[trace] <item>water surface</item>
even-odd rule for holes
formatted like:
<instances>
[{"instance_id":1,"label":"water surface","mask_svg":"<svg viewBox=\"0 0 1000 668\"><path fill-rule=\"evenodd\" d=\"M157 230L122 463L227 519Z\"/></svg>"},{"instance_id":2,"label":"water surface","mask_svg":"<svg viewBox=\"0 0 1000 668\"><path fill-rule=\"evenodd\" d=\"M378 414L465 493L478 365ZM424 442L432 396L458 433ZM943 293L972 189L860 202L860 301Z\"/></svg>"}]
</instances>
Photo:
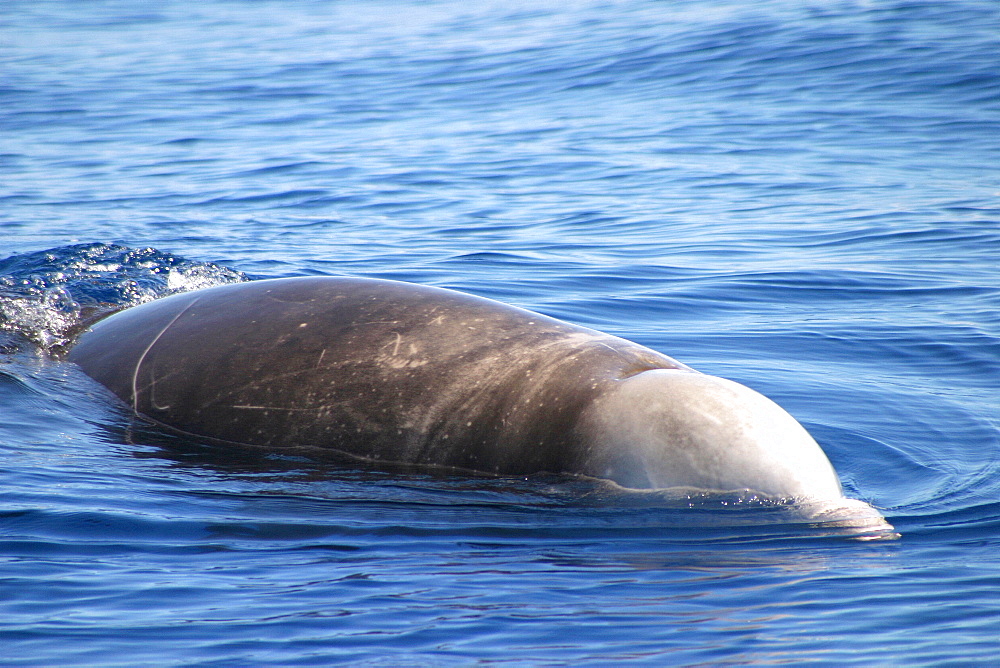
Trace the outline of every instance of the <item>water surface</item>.
<instances>
[{"instance_id":1,"label":"water surface","mask_svg":"<svg viewBox=\"0 0 1000 668\"><path fill-rule=\"evenodd\" d=\"M0 20L0 321L0 640L7 665L256 665L691 664L796 663L921 665L990 664L1000 652L1000 159L1000 11L990 0L853 2L717 1L411 3L211 0L146 7L124 2L14 2ZM382 277L466 290L634 340L708 373L733 378L774 398L807 426L830 456L848 494L878 506L902 534L900 541L857 542L782 518L772 508L618 493L596 483L549 476L499 479L360 469L292 459L259 459L173 438L142 423L77 368L47 353L70 339L83 309L118 306L227 281L318 274Z\"/></svg>"}]
</instances>

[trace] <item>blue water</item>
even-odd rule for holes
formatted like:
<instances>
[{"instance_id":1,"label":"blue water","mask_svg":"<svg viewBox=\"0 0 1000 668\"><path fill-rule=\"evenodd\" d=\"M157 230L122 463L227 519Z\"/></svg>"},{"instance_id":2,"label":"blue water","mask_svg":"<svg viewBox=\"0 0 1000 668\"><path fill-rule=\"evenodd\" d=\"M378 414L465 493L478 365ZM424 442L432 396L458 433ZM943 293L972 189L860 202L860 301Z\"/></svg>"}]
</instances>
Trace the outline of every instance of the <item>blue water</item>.
<instances>
[{"instance_id":1,"label":"blue water","mask_svg":"<svg viewBox=\"0 0 1000 668\"><path fill-rule=\"evenodd\" d=\"M202 1L156 3L8 0L0 15L0 334L0 663L7 665L452 665L721 664L996 665L1000 643L1000 9L994 0L516 2ZM849 494L878 506L902 535L899 541L857 542L777 519L766 509L615 493L594 483L548 476L496 479L340 468L302 460L254 460L169 436L133 420L119 402L57 354L91 307L120 306L226 281L310 274L343 274L400 279L470 291L638 341L706 372L735 379L773 397L808 427L832 459Z\"/></svg>"}]
</instances>

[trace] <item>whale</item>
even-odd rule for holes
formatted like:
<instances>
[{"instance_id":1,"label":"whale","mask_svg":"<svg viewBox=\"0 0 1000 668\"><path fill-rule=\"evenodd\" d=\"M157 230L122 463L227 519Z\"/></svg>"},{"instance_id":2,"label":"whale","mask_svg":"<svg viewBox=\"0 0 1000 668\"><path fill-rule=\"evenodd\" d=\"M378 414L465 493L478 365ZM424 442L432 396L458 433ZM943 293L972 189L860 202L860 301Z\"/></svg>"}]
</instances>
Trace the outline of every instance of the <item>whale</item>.
<instances>
[{"instance_id":1,"label":"whale","mask_svg":"<svg viewBox=\"0 0 1000 668\"><path fill-rule=\"evenodd\" d=\"M315 276L241 282L172 295L114 313L85 329L68 353L68 359L120 398L134 414L181 434L212 442L255 446L279 453L306 447L344 454L370 462L440 467L499 475L565 474L597 478L627 489L747 493L794 504L812 518L887 534L892 529L877 510L860 500L845 498L837 473L821 447L795 418L767 397L739 383L700 372L668 356L631 341L486 298L447 289L382 279Z\"/></svg>"}]
</instances>

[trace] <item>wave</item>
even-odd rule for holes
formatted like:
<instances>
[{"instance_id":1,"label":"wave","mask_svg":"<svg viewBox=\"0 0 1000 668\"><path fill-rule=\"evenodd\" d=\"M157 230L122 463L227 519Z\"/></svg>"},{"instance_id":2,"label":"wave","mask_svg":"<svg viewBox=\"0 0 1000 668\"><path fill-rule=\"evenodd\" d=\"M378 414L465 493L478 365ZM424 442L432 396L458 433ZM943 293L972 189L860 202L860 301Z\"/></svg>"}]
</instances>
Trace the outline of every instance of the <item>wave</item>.
<instances>
[{"instance_id":1,"label":"wave","mask_svg":"<svg viewBox=\"0 0 1000 668\"><path fill-rule=\"evenodd\" d=\"M0 261L0 330L17 334L47 350L54 350L68 343L81 326L102 315L168 295L248 279L243 273L210 263L196 262L151 248L136 249L105 243L85 243L8 257Z\"/></svg>"}]
</instances>

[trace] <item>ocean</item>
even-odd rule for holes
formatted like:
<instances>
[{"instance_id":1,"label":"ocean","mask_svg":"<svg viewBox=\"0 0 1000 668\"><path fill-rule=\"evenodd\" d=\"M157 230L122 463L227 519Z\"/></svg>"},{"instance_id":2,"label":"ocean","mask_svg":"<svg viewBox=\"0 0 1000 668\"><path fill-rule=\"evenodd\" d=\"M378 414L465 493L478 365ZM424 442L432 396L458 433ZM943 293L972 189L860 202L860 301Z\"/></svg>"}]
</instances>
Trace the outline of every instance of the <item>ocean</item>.
<instances>
[{"instance_id":1,"label":"ocean","mask_svg":"<svg viewBox=\"0 0 1000 668\"><path fill-rule=\"evenodd\" d=\"M480 665L998 665L1000 635L1000 6L993 0L725 0L533 2L216 0L157 3L9 0L0 20L0 666ZM847 494L877 506L901 535L898 540L860 541L775 517L769 508L711 498L633 494L571 476L492 477L347 466L301 458L259 458L171 434L132 416L128 408L62 356L92 306L126 307L174 292L245 280L316 275L386 278L462 290L636 341L698 369L741 382L775 399L810 431L834 463Z\"/></svg>"}]
</instances>

